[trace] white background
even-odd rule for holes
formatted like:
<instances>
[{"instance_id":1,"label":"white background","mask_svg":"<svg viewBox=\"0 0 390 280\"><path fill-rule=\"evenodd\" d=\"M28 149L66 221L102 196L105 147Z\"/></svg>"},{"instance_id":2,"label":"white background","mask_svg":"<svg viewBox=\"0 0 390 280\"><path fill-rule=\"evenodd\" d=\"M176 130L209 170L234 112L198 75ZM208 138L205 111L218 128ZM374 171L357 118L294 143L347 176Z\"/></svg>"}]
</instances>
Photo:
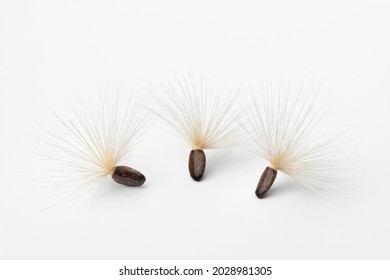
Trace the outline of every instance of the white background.
<instances>
[{"instance_id":1,"label":"white background","mask_svg":"<svg viewBox=\"0 0 390 280\"><path fill-rule=\"evenodd\" d=\"M373 259L390 257L390 182L388 174L390 147L389 121L390 89L390 4L386 1L221 1L0 1L0 143L1 167L0 196L0 258L11 259L282 259ZM288 183L280 176L266 199L258 201L253 192L265 163L252 153L239 149L207 152L208 160L205 180L200 183L192 181L187 172L188 148L158 125L153 128L135 152L131 163L148 177L142 188L126 188L113 185L105 195L88 203L88 207L70 205L46 209L40 198L39 185L32 177L45 173L45 166L31 153L38 147L29 135L35 133L33 122L44 123L50 121L52 109L59 110L80 96L85 100L95 98L99 86L104 86L108 81L129 84L142 81L157 81L172 73L185 74L192 70L248 83L262 79L277 79L283 76L321 81L323 91L332 93L343 109L346 128L356 144L355 162L360 169L354 180L354 190L350 197L331 203L315 194Z\"/></svg>"}]
</instances>

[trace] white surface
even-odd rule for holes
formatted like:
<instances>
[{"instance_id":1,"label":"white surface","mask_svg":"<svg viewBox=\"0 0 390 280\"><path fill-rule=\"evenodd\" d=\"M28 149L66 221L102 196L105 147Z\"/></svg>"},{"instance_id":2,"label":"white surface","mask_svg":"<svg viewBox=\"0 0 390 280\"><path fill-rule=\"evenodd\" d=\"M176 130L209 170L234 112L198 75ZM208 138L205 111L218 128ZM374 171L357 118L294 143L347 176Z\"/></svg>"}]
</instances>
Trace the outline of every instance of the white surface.
<instances>
[{"instance_id":1,"label":"white surface","mask_svg":"<svg viewBox=\"0 0 390 280\"><path fill-rule=\"evenodd\" d=\"M0 258L95 259L183 259L229 259L338 258L365 259L390 257L390 179L387 175L390 155L389 111L390 37L389 1L328 1L321 3L310 1L273 1L269 3L254 1L67 1L61 2L39 1L1 1L0 6L0 132L1 175L0 192ZM148 182L141 188L110 187L111 191L97 199L88 207L61 207L44 210L32 173L44 168L31 152L37 147L28 135L34 133L33 123L49 121L51 109L59 110L80 95L83 99L94 98L98 87L109 81L156 81L174 71L180 75L191 70L227 77L234 81L252 82L261 79L276 79L282 76L321 80L324 92L332 92L345 112L343 116L357 146L356 159L361 168L359 177L355 179L354 194L333 204L304 189L290 185L280 176L266 200L258 200L253 192L265 163L249 152L238 149L208 152L207 173L203 182L197 183L190 179L187 169L188 148L158 125L150 133L134 154L133 166L145 173Z\"/></svg>"}]
</instances>

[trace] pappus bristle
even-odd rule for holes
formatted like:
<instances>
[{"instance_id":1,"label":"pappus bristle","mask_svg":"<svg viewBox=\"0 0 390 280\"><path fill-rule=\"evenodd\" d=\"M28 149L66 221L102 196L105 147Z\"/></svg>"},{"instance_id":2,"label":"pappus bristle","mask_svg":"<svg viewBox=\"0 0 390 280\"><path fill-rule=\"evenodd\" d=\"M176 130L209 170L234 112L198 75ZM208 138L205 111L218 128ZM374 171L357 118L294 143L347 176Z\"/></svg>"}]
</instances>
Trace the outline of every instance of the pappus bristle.
<instances>
[{"instance_id":1,"label":"pappus bristle","mask_svg":"<svg viewBox=\"0 0 390 280\"><path fill-rule=\"evenodd\" d=\"M189 145L192 151L189 158L189 166L191 177L198 182L202 177L204 172L206 160L204 150L211 149L225 148L238 144L237 140L241 130L235 119L233 112L236 108L237 103L237 99L240 93L240 87L228 87L225 83L218 86L211 82L204 76L195 77L192 75L188 75L149 89L150 96L153 98L154 107L153 112L158 115L168 123L178 137L180 137L185 143Z\"/></svg>"},{"instance_id":2,"label":"pappus bristle","mask_svg":"<svg viewBox=\"0 0 390 280\"><path fill-rule=\"evenodd\" d=\"M271 84L263 83L260 88L252 89L251 104L245 115L244 128L249 134L254 143L253 150L270 163L261 177L255 194L260 198L264 196L272 185L276 177L277 171L281 171L299 183L321 193L326 190L337 189L340 184L340 174L345 167L342 162L344 135L337 130L327 120L330 107L328 98L320 96L319 87L307 86L302 82L296 83L284 83L275 89Z\"/></svg>"},{"instance_id":3,"label":"pappus bristle","mask_svg":"<svg viewBox=\"0 0 390 280\"><path fill-rule=\"evenodd\" d=\"M81 186L92 183L97 184L102 182L110 175L116 182L129 186L141 186L146 178L139 172L123 165L128 158L141 134L143 133L148 115L140 105L140 101L129 92L122 91L120 87L112 88L108 85L103 93L99 93L96 107L82 101L70 106L70 112L69 116L54 114L56 121L56 129L50 129L40 125L41 131L40 140L46 144L43 151L38 153L46 159L54 160L63 167L57 171L57 179L63 182L55 182L62 185L75 184Z\"/></svg>"}]
</instances>

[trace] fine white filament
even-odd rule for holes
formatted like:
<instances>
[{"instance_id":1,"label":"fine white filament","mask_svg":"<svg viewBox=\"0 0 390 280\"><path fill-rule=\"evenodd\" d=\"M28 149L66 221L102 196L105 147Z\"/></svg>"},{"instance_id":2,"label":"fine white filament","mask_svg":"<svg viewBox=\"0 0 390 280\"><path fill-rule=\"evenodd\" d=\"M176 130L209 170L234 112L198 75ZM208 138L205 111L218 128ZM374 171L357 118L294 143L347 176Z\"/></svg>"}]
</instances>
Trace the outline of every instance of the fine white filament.
<instances>
[{"instance_id":1,"label":"fine white filament","mask_svg":"<svg viewBox=\"0 0 390 280\"><path fill-rule=\"evenodd\" d=\"M241 92L239 88L228 90L226 84L217 87L204 76L195 78L191 75L180 78L176 78L174 81L149 89L150 94L157 107L151 110L169 124L175 133L180 138L193 149L215 149L228 147L237 144L237 137L242 129L238 124L233 113L236 108L237 98Z\"/></svg>"},{"instance_id":2,"label":"fine white filament","mask_svg":"<svg viewBox=\"0 0 390 280\"><path fill-rule=\"evenodd\" d=\"M131 93L122 91L119 87L113 89L108 84L105 91L99 93L96 107L81 101L76 105L70 105L70 116L60 116L55 113L57 130L50 129L40 126L41 130L40 140L46 144L44 151L39 152L40 155L61 165L52 175L52 179L56 176L56 183L61 185L78 186L82 185L89 186L104 182L106 178L114 172L116 166L122 164L128 158L136 143L145 128L145 122L148 117L139 102Z\"/></svg>"},{"instance_id":3,"label":"fine white filament","mask_svg":"<svg viewBox=\"0 0 390 280\"><path fill-rule=\"evenodd\" d=\"M337 132L337 120L333 119L333 124L328 118L332 107L329 103L329 98L321 98L319 87L308 86L301 82L292 83L284 82L276 87L269 83L263 83L256 89L252 89L251 104L246 112L243 126L254 142L253 150L264 159L268 161L271 168L281 171L294 180L301 184L321 193L328 190L338 190L343 179L343 172L346 168L343 158L343 149L345 142L345 134Z\"/></svg>"}]
</instances>

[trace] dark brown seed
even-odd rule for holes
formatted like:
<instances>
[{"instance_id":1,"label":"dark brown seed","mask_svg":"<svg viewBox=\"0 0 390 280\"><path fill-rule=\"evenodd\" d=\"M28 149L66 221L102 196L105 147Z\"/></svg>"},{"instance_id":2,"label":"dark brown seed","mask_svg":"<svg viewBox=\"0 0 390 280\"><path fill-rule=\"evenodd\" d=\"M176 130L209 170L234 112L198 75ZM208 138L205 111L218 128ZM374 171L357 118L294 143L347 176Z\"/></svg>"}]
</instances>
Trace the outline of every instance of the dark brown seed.
<instances>
[{"instance_id":1,"label":"dark brown seed","mask_svg":"<svg viewBox=\"0 0 390 280\"><path fill-rule=\"evenodd\" d=\"M123 185L130 186L140 186L144 183L146 179L144 175L138 171L129 167L125 166L117 166L115 169L114 173L112 175L112 179L116 182Z\"/></svg>"},{"instance_id":2,"label":"dark brown seed","mask_svg":"<svg viewBox=\"0 0 390 280\"><path fill-rule=\"evenodd\" d=\"M258 198L263 198L265 195L269 190L274 182L277 175L277 171L269 167L267 167L262 174L262 175L257 186L255 193Z\"/></svg>"},{"instance_id":3,"label":"dark brown seed","mask_svg":"<svg viewBox=\"0 0 390 280\"><path fill-rule=\"evenodd\" d=\"M206 158L205 154L203 150L192 150L189 156L189 171L192 178L196 181L200 181L203 176L205 170L206 162Z\"/></svg>"}]
</instances>

